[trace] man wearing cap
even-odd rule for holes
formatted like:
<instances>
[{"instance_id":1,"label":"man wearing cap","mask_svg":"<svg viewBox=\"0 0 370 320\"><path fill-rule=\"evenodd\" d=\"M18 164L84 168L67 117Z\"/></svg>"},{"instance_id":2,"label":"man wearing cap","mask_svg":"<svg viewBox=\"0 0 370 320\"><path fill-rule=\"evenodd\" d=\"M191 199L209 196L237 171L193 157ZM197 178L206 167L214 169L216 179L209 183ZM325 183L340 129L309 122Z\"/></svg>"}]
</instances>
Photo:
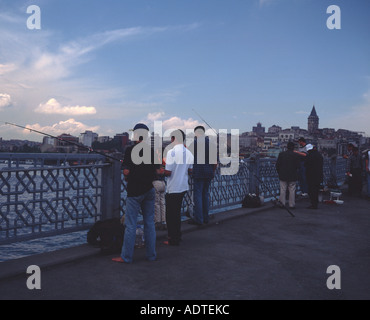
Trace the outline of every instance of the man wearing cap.
<instances>
[{"instance_id":1,"label":"man wearing cap","mask_svg":"<svg viewBox=\"0 0 370 320\"><path fill-rule=\"evenodd\" d=\"M310 209L318 209L318 198L320 187L321 182L322 184L323 178L323 158L314 146L310 144L306 145L307 154L305 163L306 171L306 176L308 188L308 192L311 203L311 206L307 207Z\"/></svg>"},{"instance_id":2,"label":"man wearing cap","mask_svg":"<svg viewBox=\"0 0 370 320\"><path fill-rule=\"evenodd\" d=\"M154 214L155 192L152 183L155 177L156 171L160 167L154 164L154 153L150 146L145 142L148 138L149 130L145 124L139 123L133 129L133 135L134 145L127 148L124 156L123 165L123 171L127 185L127 194L125 220L126 227L122 249L121 257L111 259L116 262L129 263L133 262L133 257L136 235L137 222L139 213L143 214L144 224L144 230L146 253L147 260L152 261L156 260L156 235L154 219Z\"/></svg>"}]
</instances>

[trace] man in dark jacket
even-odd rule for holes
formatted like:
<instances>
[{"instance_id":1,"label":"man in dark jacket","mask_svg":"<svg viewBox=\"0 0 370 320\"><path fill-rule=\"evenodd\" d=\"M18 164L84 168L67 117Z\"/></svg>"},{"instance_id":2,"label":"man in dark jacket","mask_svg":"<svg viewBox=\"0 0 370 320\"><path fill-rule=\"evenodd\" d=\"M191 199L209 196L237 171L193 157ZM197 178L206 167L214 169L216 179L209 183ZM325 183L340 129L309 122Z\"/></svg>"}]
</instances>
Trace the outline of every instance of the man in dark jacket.
<instances>
[{"instance_id":1,"label":"man in dark jacket","mask_svg":"<svg viewBox=\"0 0 370 320\"><path fill-rule=\"evenodd\" d=\"M306 176L307 180L309 197L312 205L307 208L311 209L318 209L318 198L320 187L321 182L322 184L323 178L323 158L319 152L310 144L305 147L308 152L305 163L306 169Z\"/></svg>"},{"instance_id":2,"label":"man in dark jacket","mask_svg":"<svg viewBox=\"0 0 370 320\"><path fill-rule=\"evenodd\" d=\"M135 144L127 148L125 154L123 162L123 173L127 182L127 192L125 222L126 226L121 254L122 255L111 260L122 263L132 263L135 244L138 214L141 212L144 220L144 230L146 253L147 260L152 261L156 260L156 234L154 220L154 215L155 191L153 187L153 182L159 166L155 164L153 150L146 141L149 135L149 129L145 124L139 123L134 127L134 138Z\"/></svg>"},{"instance_id":3,"label":"man in dark jacket","mask_svg":"<svg viewBox=\"0 0 370 320\"><path fill-rule=\"evenodd\" d=\"M217 166L217 151L216 146L209 141L209 137L205 135L205 128L202 126L197 126L194 130L195 135L193 144L189 148L192 152L194 156L194 163L192 175L193 179L194 216L192 218L189 222L189 224L201 225L209 223L209 203L210 199L209 191L211 182L214 177Z\"/></svg>"},{"instance_id":4,"label":"man in dark jacket","mask_svg":"<svg viewBox=\"0 0 370 320\"><path fill-rule=\"evenodd\" d=\"M300 158L298 154L294 153L294 142L289 142L287 146L288 150L279 154L278 159L276 165L276 169L278 173L280 181L280 196L279 200L281 204L285 206L286 198L286 190L289 189L289 208L293 209L295 206L295 200L296 182L298 179L298 169L300 165Z\"/></svg>"}]
</instances>

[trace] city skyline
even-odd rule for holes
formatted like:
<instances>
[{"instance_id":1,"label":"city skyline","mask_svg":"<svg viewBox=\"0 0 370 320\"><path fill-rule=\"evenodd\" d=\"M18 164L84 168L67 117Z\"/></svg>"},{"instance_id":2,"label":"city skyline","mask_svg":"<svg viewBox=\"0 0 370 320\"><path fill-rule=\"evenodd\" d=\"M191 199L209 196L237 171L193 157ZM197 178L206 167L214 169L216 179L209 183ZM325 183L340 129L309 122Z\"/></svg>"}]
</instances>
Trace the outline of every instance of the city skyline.
<instances>
[{"instance_id":1,"label":"city skyline","mask_svg":"<svg viewBox=\"0 0 370 320\"><path fill-rule=\"evenodd\" d=\"M320 128L319 123L319 118L314 105L313 107L307 118L307 128L302 128L294 124L287 127L282 127L277 123L274 124L268 127L263 126L263 122L258 122L250 130L244 131L239 131L239 136L243 136L246 134L250 134L259 136L272 135L278 135L286 131L292 131L301 133L300 137L309 136L315 139L320 136L324 137L328 135L327 132L336 133L347 131L351 133L357 134L358 137L369 138L365 132L355 131L344 128L340 128L336 129L332 128ZM132 129L129 129L128 132L117 132L110 136L102 135L91 130L86 130L83 132L74 135L68 132L64 132L57 136L53 136L46 132L38 131L40 132L35 132L40 141L24 139L24 141L43 143L46 139L53 139L65 136L69 136L72 138L83 139L83 136L87 135L89 140L93 136L95 136L97 142L101 138L105 141L113 140L115 137L126 136L128 140L131 140ZM156 121L156 128L153 129L149 128L151 136L160 134L164 139L168 139L171 130L164 130L162 121ZM214 135L218 130L205 124L202 124L206 130L206 135ZM186 128L185 134L190 133L193 137L193 128ZM14 138L6 139L0 136L0 139L7 141L18 140L22 141L23 140ZM313 129L312 126L312 117L316 118L316 119ZM25 126L23 130L35 130ZM7 125L22 127L15 124L9 123ZM228 129L227 134L232 134ZM350 142L353 140L345 138ZM221 131L226 129L220 129Z\"/></svg>"},{"instance_id":2,"label":"city skyline","mask_svg":"<svg viewBox=\"0 0 370 320\"><path fill-rule=\"evenodd\" d=\"M103 3L95 0L89 2L75 1L15 0L11 2L0 0L0 120L15 123L54 135L65 133L77 136L89 129L105 137L128 131L138 122L146 122L151 128L155 120L162 120L164 128L191 128L204 123L197 112L215 129L239 129L240 133L249 131L260 121L266 128L276 124L286 129L294 125L307 130L307 119L314 104L320 117L320 128L344 129L369 133L370 103L370 44L368 40L370 3L364 0L351 4L343 0L327 1L266 0L230 1L160 0L155 2L140 0L133 2L108 0ZM41 141L40 137L0 123L0 137ZM331 30L327 28L328 8L333 3L341 9L341 30ZM33 4L40 8L40 30L30 30L27 24L31 14L26 11Z\"/></svg>"}]
</instances>

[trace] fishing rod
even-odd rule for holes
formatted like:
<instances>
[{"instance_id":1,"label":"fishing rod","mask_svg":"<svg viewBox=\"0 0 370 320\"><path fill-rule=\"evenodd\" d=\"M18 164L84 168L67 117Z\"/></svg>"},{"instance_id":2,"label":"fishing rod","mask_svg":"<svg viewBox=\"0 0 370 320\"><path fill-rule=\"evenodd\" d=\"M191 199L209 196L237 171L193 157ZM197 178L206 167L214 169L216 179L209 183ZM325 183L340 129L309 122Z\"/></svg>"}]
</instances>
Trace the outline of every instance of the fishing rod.
<instances>
[{"instance_id":1,"label":"fishing rod","mask_svg":"<svg viewBox=\"0 0 370 320\"><path fill-rule=\"evenodd\" d=\"M215 132L216 136L218 136L218 135L215 129L208 124L206 120L203 119L197 111L193 108L192 110L194 111L203 122L207 124L207 126Z\"/></svg>"},{"instance_id":2,"label":"fishing rod","mask_svg":"<svg viewBox=\"0 0 370 320\"><path fill-rule=\"evenodd\" d=\"M280 203L283 208L287 210L289 214L293 217L295 217L295 216L288 208L287 206L280 202L280 201L271 191L266 184L249 169L247 165L246 167L247 169L262 185L263 186L269 191L277 202ZM199 116L201 120L205 122L207 125L209 127L217 134L216 130L211 127L194 109L192 110Z\"/></svg>"},{"instance_id":3,"label":"fishing rod","mask_svg":"<svg viewBox=\"0 0 370 320\"><path fill-rule=\"evenodd\" d=\"M26 127L16 124L8 122L0 121L6 124L4 125L8 125L20 128L46 136L57 140L63 142L71 144L89 151L89 153L92 152L98 154L116 161L123 162L123 160L116 158L101 152L95 150L90 147L84 145L73 141L66 140L62 138L51 135L34 129Z\"/></svg>"},{"instance_id":4,"label":"fishing rod","mask_svg":"<svg viewBox=\"0 0 370 320\"><path fill-rule=\"evenodd\" d=\"M289 214L293 217L295 217L295 216L288 208L288 207L281 202L268 187L265 183L261 180L253 173L252 173L255 178L268 190L273 197L283 208L287 210ZM250 172L249 168L247 167L249 171Z\"/></svg>"}]
</instances>

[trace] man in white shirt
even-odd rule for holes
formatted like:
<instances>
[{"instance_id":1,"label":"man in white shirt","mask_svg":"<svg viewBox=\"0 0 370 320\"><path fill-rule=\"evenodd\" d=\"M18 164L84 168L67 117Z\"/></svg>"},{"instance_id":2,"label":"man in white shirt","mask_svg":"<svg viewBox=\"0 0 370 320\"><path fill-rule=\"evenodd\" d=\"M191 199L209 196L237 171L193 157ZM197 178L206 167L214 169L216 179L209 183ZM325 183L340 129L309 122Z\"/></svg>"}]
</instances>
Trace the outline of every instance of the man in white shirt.
<instances>
[{"instance_id":1,"label":"man in white shirt","mask_svg":"<svg viewBox=\"0 0 370 320\"><path fill-rule=\"evenodd\" d=\"M167 177L166 211L166 218L168 234L168 240L163 243L170 245L179 245L181 238L181 207L184 196L189 189L188 177L191 173L194 161L194 158L191 152L184 146L185 136L184 132L181 130L177 130L171 133L171 145L174 147L168 151L166 160L165 173Z\"/></svg>"}]
</instances>

